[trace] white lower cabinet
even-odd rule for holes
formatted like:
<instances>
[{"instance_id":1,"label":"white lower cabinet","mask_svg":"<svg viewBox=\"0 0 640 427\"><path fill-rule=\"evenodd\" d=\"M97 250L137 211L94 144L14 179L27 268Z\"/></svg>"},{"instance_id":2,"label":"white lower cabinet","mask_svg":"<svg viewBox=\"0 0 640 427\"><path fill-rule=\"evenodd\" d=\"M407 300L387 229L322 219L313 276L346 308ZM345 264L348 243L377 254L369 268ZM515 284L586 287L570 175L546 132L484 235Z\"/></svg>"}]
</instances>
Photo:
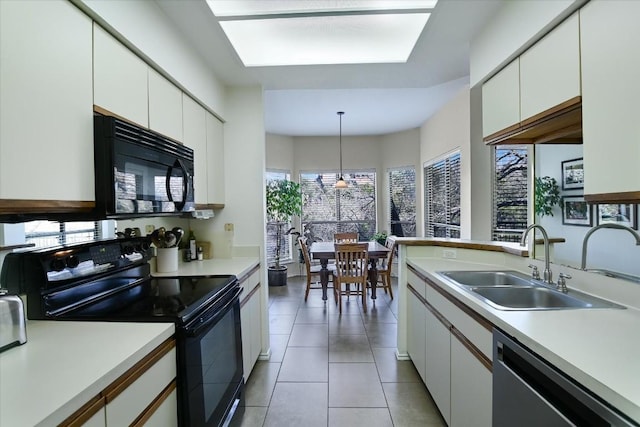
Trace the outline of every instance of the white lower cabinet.
<instances>
[{"instance_id":1,"label":"white lower cabinet","mask_svg":"<svg viewBox=\"0 0 640 427\"><path fill-rule=\"evenodd\" d=\"M426 330L426 385L434 401L448 425L451 425L451 383L450 379L451 375L451 334L448 325L443 324L431 311L425 308Z\"/></svg>"},{"instance_id":2,"label":"white lower cabinet","mask_svg":"<svg viewBox=\"0 0 640 427\"><path fill-rule=\"evenodd\" d=\"M253 270L239 280L240 285L243 289L240 299L241 307L242 350L243 356L243 370L245 382L247 380L261 352L262 346L262 341L261 337L262 329L262 313L260 299L260 271L258 265Z\"/></svg>"},{"instance_id":3,"label":"white lower cabinet","mask_svg":"<svg viewBox=\"0 0 640 427\"><path fill-rule=\"evenodd\" d=\"M426 351L426 309L422 302L413 293L409 292L408 302L407 306L408 320L408 340L407 342L408 352L415 367L423 381L426 383L426 370L427 366Z\"/></svg>"},{"instance_id":4,"label":"white lower cabinet","mask_svg":"<svg viewBox=\"0 0 640 427\"><path fill-rule=\"evenodd\" d=\"M487 427L492 425L492 377L491 360L482 349L491 348L492 334L487 330L493 327L483 318L473 313L451 296L445 296L446 291L410 267L408 273L409 279L407 309L407 350L415 366L445 421L450 427ZM462 331L467 331L470 336L466 336Z\"/></svg>"},{"instance_id":5,"label":"white lower cabinet","mask_svg":"<svg viewBox=\"0 0 640 427\"><path fill-rule=\"evenodd\" d=\"M471 426L492 426L492 372L484 366L479 361L462 343L456 336L452 334L451 341L451 417L449 425L462 427Z\"/></svg>"}]
</instances>

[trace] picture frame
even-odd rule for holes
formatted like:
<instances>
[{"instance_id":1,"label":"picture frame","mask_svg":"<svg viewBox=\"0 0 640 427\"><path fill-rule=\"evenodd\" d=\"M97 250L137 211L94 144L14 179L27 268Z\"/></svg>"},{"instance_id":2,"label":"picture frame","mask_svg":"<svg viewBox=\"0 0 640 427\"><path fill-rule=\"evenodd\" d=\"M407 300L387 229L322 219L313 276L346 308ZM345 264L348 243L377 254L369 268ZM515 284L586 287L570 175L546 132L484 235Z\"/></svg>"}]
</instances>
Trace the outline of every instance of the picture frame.
<instances>
[{"instance_id":1,"label":"picture frame","mask_svg":"<svg viewBox=\"0 0 640 427\"><path fill-rule=\"evenodd\" d=\"M562 225L592 226L593 222L592 217L592 208L585 200L583 196L565 196L562 200Z\"/></svg>"},{"instance_id":2,"label":"picture frame","mask_svg":"<svg viewBox=\"0 0 640 427\"><path fill-rule=\"evenodd\" d=\"M562 189L565 190L584 189L584 163L583 158L577 158L575 159L567 160L561 162L561 169Z\"/></svg>"},{"instance_id":3,"label":"picture frame","mask_svg":"<svg viewBox=\"0 0 640 427\"><path fill-rule=\"evenodd\" d=\"M597 224L613 223L629 227L638 230L638 222L637 213L638 205L634 204L599 204L597 207Z\"/></svg>"}]
</instances>

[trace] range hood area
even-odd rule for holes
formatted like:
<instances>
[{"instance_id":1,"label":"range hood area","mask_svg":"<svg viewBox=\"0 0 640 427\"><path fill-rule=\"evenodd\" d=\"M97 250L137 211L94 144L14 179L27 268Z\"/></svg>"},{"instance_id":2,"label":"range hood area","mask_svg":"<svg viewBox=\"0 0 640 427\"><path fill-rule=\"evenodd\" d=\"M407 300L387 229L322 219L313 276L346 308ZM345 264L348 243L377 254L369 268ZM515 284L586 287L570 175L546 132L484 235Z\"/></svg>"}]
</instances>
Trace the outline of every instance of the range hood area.
<instances>
[{"instance_id":1,"label":"range hood area","mask_svg":"<svg viewBox=\"0 0 640 427\"><path fill-rule=\"evenodd\" d=\"M549 143L582 144L582 98L578 96L527 119L517 124L486 136L483 140L486 144L493 145L538 144Z\"/></svg>"}]
</instances>

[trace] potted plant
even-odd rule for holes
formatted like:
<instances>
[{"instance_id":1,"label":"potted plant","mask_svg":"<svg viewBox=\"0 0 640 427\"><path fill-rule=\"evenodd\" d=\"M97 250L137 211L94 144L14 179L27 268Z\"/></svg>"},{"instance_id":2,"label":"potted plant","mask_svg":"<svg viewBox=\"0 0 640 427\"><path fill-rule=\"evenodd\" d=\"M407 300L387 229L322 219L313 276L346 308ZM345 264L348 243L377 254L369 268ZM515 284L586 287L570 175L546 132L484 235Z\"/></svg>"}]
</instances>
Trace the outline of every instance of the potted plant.
<instances>
[{"instance_id":1,"label":"potted plant","mask_svg":"<svg viewBox=\"0 0 640 427\"><path fill-rule=\"evenodd\" d=\"M553 207L559 203L561 198L560 196L559 189L556 179L548 176L535 178L534 197L534 206L535 214L541 217L547 215L554 216L552 211Z\"/></svg>"},{"instance_id":2,"label":"potted plant","mask_svg":"<svg viewBox=\"0 0 640 427\"><path fill-rule=\"evenodd\" d=\"M381 244L381 245L385 245L386 241L386 240L388 236L386 231L382 231L380 232L376 232L372 238L372 240L374 240Z\"/></svg>"},{"instance_id":3,"label":"potted plant","mask_svg":"<svg viewBox=\"0 0 640 427\"><path fill-rule=\"evenodd\" d=\"M290 220L293 215L300 215L302 212L302 196L299 184L288 180L274 180L268 182L266 186L266 198L267 216L268 220L276 225L276 246L275 251L274 264L268 267L268 282L269 286L281 286L286 285L287 277L287 267L280 264L282 241L283 236L291 234L294 228L291 228L285 231L284 227Z\"/></svg>"}]
</instances>

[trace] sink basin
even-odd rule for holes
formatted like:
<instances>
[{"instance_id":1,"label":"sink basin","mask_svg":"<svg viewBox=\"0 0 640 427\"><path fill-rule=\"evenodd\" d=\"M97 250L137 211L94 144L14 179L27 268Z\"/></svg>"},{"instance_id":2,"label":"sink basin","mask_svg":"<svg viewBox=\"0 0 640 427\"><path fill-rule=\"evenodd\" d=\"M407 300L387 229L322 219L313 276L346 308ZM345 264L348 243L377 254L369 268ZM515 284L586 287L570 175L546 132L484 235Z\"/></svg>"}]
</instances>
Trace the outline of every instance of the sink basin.
<instances>
[{"instance_id":1,"label":"sink basin","mask_svg":"<svg viewBox=\"0 0 640 427\"><path fill-rule=\"evenodd\" d=\"M513 271L447 271L439 273L460 285L467 286L497 287L512 286L533 286L530 278L523 274Z\"/></svg>"},{"instance_id":2,"label":"sink basin","mask_svg":"<svg viewBox=\"0 0 640 427\"><path fill-rule=\"evenodd\" d=\"M626 307L573 290L565 294L537 280L531 279L525 274L514 271L444 271L437 273L467 291L472 295L493 307L502 310L546 310L592 308L615 308L622 309Z\"/></svg>"}]
</instances>

